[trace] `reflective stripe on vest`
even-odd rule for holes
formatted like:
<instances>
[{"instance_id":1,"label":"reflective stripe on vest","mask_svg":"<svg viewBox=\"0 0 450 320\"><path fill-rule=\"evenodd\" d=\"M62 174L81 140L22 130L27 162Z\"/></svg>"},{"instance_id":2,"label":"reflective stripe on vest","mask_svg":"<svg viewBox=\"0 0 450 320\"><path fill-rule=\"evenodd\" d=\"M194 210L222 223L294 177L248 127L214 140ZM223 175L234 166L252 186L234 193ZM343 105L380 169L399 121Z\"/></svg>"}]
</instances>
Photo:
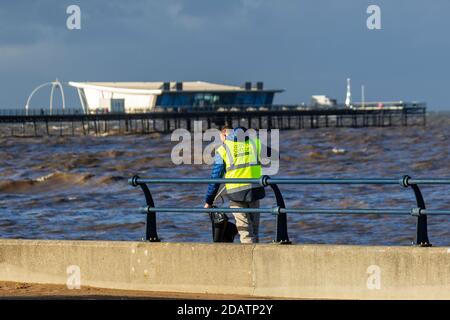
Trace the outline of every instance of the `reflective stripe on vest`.
<instances>
[{"instance_id":1,"label":"reflective stripe on vest","mask_svg":"<svg viewBox=\"0 0 450 320\"><path fill-rule=\"evenodd\" d=\"M258 178L261 176L262 172L259 156L261 149L260 139L249 139L243 142L239 141L234 141L226 140L222 146L218 148L217 152L225 163L226 168L225 179L238 178ZM228 193L230 193L252 188L252 184L226 183L226 189Z\"/></svg>"}]
</instances>

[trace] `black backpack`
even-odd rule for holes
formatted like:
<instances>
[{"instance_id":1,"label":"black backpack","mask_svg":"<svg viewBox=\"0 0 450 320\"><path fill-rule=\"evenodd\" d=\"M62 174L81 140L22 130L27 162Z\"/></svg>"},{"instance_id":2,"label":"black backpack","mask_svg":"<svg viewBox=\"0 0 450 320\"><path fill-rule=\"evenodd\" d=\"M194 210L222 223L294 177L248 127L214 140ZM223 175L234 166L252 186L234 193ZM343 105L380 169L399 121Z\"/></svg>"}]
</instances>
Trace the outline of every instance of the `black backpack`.
<instances>
[{"instance_id":1,"label":"black backpack","mask_svg":"<svg viewBox=\"0 0 450 320\"><path fill-rule=\"evenodd\" d=\"M234 239L238 232L236 225L234 223L230 222L228 217L225 213L213 212L209 214L212 224L212 230L213 242L228 242L233 243Z\"/></svg>"}]
</instances>

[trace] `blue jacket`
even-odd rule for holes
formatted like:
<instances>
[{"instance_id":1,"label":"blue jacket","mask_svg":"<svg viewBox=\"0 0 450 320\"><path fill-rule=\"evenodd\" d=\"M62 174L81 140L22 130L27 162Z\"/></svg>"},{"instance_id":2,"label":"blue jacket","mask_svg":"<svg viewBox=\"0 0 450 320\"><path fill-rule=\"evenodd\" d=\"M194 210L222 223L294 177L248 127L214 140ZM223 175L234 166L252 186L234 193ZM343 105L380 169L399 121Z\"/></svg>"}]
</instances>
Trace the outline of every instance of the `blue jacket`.
<instances>
[{"instance_id":1,"label":"blue jacket","mask_svg":"<svg viewBox=\"0 0 450 320\"><path fill-rule=\"evenodd\" d=\"M218 153L215 156L214 163L211 174L210 178L216 179L219 178L223 178L225 175L226 169L225 164L223 160ZM212 205L217 194L220 184L209 184L208 186L207 193L205 198L205 202L211 205Z\"/></svg>"}]
</instances>

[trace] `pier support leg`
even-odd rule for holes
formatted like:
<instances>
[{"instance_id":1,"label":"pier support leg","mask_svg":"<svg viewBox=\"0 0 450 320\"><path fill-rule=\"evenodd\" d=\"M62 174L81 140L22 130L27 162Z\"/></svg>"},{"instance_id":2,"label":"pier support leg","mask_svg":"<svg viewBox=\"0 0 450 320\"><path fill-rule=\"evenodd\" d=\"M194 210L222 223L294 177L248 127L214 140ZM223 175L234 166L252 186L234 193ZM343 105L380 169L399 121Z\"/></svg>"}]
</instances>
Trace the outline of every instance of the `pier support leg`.
<instances>
[{"instance_id":1,"label":"pier support leg","mask_svg":"<svg viewBox=\"0 0 450 320\"><path fill-rule=\"evenodd\" d=\"M402 117L402 122L403 126L407 126L408 125L407 114L405 110L403 110Z\"/></svg>"},{"instance_id":2,"label":"pier support leg","mask_svg":"<svg viewBox=\"0 0 450 320\"><path fill-rule=\"evenodd\" d=\"M81 123L82 125L83 136L84 135L86 135L86 132L84 120L83 118Z\"/></svg>"},{"instance_id":3,"label":"pier support leg","mask_svg":"<svg viewBox=\"0 0 450 320\"><path fill-rule=\"evenodd\" d=\"M47 118L45 122L46 128L46 132L47 136L50 136L49 127L48 121Z\"/></svg>"},{"instance_id":4,"label":"pier support leg","mask_svg":"<svg viewBox=\"0 0 450 320\"><path fill-rule=\"evenodd\" d=\"M163 131L165 132L169 132L169 124L168 120L164 120L164 127Z\"/></svg>"},{"instance_id":5,"label":"pier support leg","mask_svg":"<svg viewBox=\"0 0 450 320\"><path fill-rule=\"evenodd\" d=\"M95 135L98 135L98 126L97 119L94 119L94 129Z\"/></svg>"},{"instance_id":6,"label":"pier support leg","mask_svg":"<svg viewBox=\"0 0 450 320\"><path fill-rule=\"evenodd\" d=\"M187 131L189 131L190 133L191 129L191 119L186 119L186 127Z\"/></svg>"}]
</instances>

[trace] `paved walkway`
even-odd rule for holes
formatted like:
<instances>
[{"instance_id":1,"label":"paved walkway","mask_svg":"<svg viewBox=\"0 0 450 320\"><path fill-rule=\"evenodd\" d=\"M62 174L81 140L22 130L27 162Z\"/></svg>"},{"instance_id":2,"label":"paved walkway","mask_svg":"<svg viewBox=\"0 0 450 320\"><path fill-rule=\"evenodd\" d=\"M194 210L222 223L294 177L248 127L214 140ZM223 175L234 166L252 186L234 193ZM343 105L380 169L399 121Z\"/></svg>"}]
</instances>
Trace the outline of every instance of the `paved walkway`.
<instances>
[{"instance_id":1,"label":"paved walkway","mask_svg":"<svg viewBox=\"0 0 450 320\"><path fill-rule=\"evenodd\" d=\"M37 284L6 282L0 282L0 299L85 299L201 299L214 300L219 299L221 300L240 299L244 300L249 299L255 299L255 297L228 295L202 294L192 293L193 294L162 292L131 291L83 287L78 290L70 290L65 286L59 285Z\"/></svg>"}]
</instances>

